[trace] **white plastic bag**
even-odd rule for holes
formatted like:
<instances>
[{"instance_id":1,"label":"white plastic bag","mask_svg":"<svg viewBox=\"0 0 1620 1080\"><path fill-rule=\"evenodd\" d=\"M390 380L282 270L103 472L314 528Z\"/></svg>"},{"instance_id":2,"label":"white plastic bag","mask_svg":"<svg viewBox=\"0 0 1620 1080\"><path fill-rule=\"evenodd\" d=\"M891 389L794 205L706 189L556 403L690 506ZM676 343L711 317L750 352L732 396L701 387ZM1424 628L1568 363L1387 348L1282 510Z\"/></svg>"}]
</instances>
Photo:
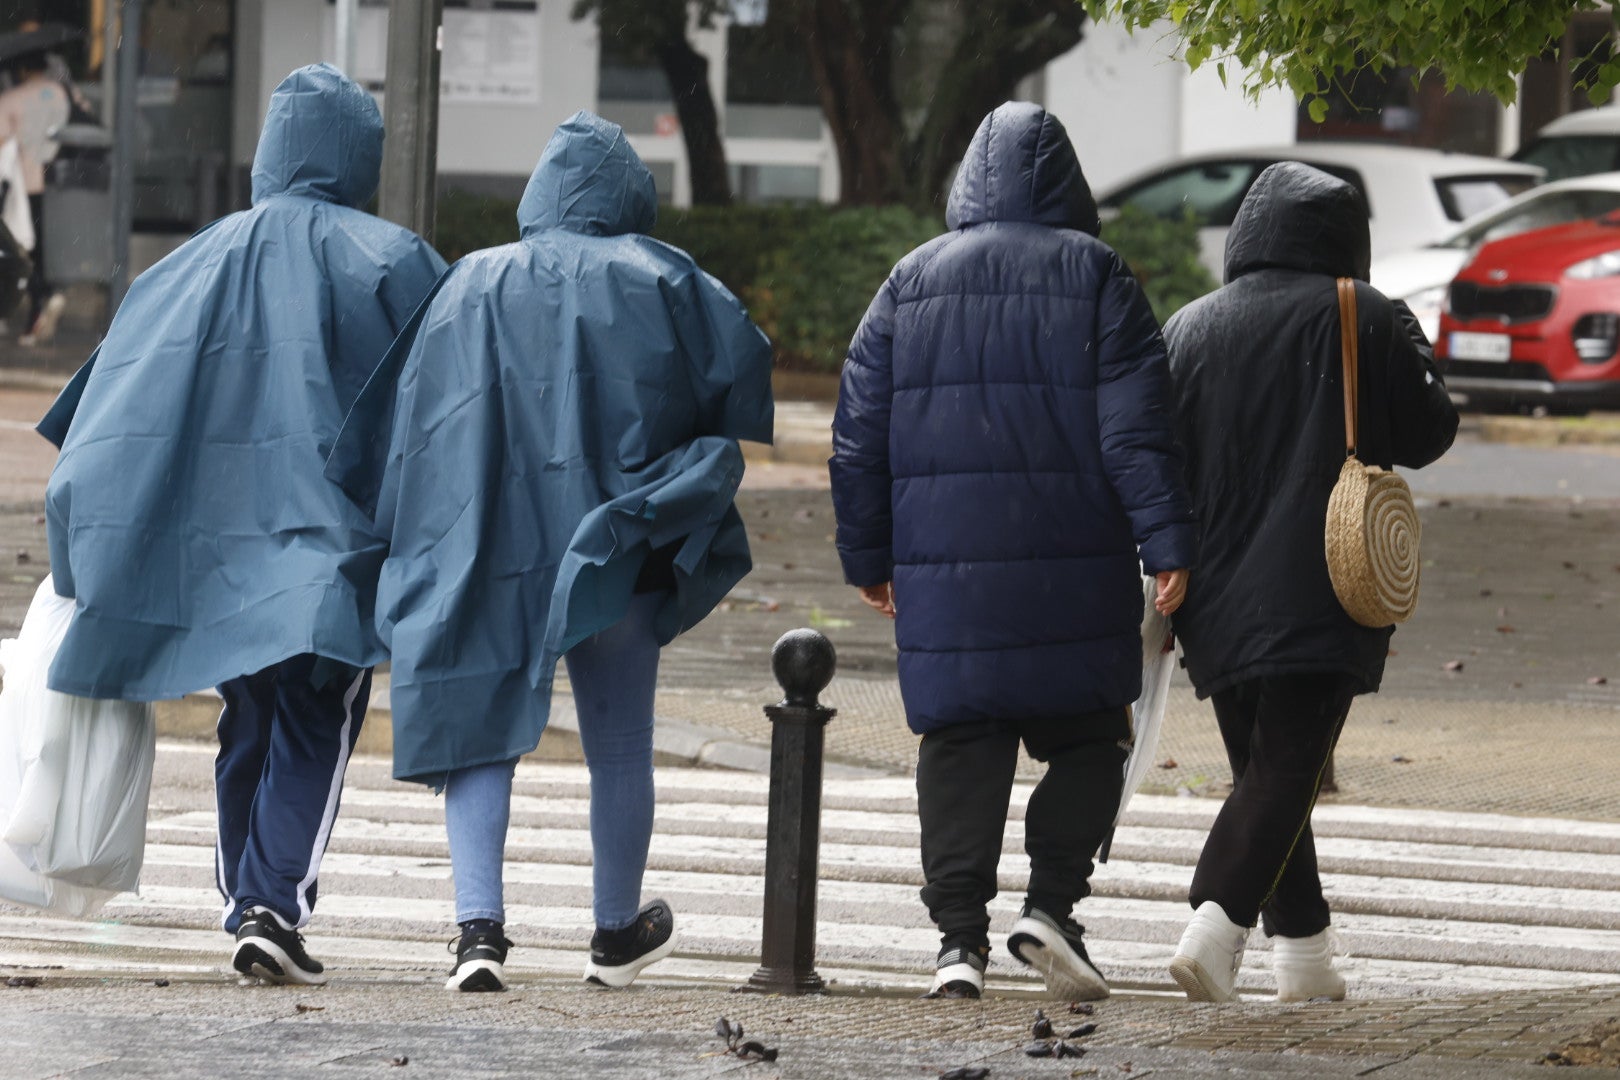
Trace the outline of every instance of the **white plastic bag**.
<instances>
[{"instance_id":1,"label":"white plastic bag","mask_svg":"<svg viewBox=\"0 0 1620 1080\"><path fill-rule=\"evenodd\" d=\"M6 850L0 861L0 892L18 901L79 914L74 909L136 887L144 854L146 813L155 754L155 726L151 704L80 698L48 690L47 672L72 619L74 601L57 597L48 576L36 594L17 639L0 643L0 664L6 671L0 698L0 838ZM18 880L18 866L44 878L46 882Z\"/></svg>"},{"instance_id":2,"label":"white plastic bag","mask_svg":"<svg viewBox=\"0 0 1620 1080\"><path fill-rule=\"evenodd\" d=\"M1130 800L1154 762L1167 704L1169 685L1174 666L1174 651L1169 646L1171 639L1170 620L1156 610L1154 603L1157 593L1156 578L1143 576L1145 611L1142 627L1143 651L1143 688L1141 697L1132 708L1133 746L1125 767L1125 781L1120 803L1114 822L1117 827L1123 819Z\"/></svg>"}]
</instances>

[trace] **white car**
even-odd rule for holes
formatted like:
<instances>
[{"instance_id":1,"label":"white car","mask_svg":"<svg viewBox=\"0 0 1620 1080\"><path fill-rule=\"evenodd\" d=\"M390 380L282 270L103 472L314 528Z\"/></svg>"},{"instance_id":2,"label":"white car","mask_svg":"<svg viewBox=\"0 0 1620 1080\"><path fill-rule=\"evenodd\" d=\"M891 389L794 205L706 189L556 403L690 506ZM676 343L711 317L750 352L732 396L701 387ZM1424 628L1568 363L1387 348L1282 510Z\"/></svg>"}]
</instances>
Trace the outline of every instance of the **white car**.
<instances>
[{"instance_id":1,"label":"white car","mask_svg":"<svg viewBox=\"0 0 1620 1080\"><path fill-rule=\"evenodd\" d=\"M1513 155L1513 160L1545 168L1548 181L1620 170L1620 105L1572 112L1543 126L1536 135Z\"/></svg>"},{"instance_id":2,"label":"white car","mask_svg":"<svg viewBox=\"0 0 1620 1080\"><path fill-rule=\"evenodd\" d=\"M1201 260L1218 280L1223 277L1225 238L1242 200L1265 167L1280 161L1300 161L1344 179L1361 190L1368 199L1373 257L1424 245L1445 237L1458 223L1494 207L1540 182L1544 172L1538 167L1491 158L1390 145L1311 140L1290 146L1234 150L1185 158L1132 178L1098 199L1105 220L1124 206L1133 206L1159 216L1173 217L1190 212L1200 223Z\"/></svg>"},{"instance_id":3,"label":"white car","mask_svg":"<svg viewBox=\"0 0 1620 1080\"><path fill-rule=\"evenodd\" d=\"M1445 238L1424 247L1376 258L1372 264L1371 283L1390 298L1404 300L1416 315L1430 341L1436 341L1442 307L1451 281L1482 244L1524 232L1599 217L1620 208L1620 172L1608 172L1551 182L1517 196L1498 207L1473 218Z\"/></svg>"}]
</instances>

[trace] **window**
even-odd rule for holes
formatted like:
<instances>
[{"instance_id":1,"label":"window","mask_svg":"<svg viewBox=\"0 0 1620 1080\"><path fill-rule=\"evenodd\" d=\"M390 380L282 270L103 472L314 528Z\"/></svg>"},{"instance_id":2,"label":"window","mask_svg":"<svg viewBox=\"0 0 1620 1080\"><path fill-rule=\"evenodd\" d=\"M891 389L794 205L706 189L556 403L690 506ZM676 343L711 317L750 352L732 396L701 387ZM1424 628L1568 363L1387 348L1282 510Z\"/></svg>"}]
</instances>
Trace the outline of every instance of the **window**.
<instances>
[{"instance_id":1,"label":"window","mask_svg":"<svg viewBox=\"0 0 1620 1080\"><path fill-rule=\"evenodd\" d=\"M672 98L668 80L663 69L645 51L630 48L620 36L603 29L600 39L600 54L598 78L598 99L605 101L618 101L668 103Z\"/></svg>"},{"instance_id":2,"label":"window","mask_svg":"<svg viewBox=\"0 0 1620 1080\"><path fill-rule=\"evenodd\" d=\"M1469 250L1478 245L1533 230L1595 218L1620 209L1620 191L1558 191L1507 208L1437 246L1457 250Z\"/></svg>"},{"instance_id":3,"label":"window","mask_svg":"<svg viewBox=\"0 0 1620 1080\"><path fill-rule=\"evenodd\" d=\"M1532 177L1510 176L1461 177L1438 179L1434 183L1443 208L1449 220L1460 221L1484 212L1533 187L1535 182Z\"/></svg>"},{"instance_id":4,"label":"window","mask_svg":"<svg viewBox=\"0 0 1620 1080\"><path fill-rule=\"evenodd\" d=\"M1577 136L1553 136L1536 140L1514 155L1514 160L1544 168L1550 181L1615 170L1620 164L1620 135L1581 135Z\"/></svg>"},{"instance_id":5,"label":"window","mask_svg":"<svg viewBox=\"0 0 1620 1080\"><path fill-rule=\"evenodd\" d=\"M1210 161L1193 166L1180 168L1148 179L1106 201L1110 208L1128 205L1157 216L1178 217L1189 212L1204 226L1229 226L1250 186L1267 163L1255 161Z\"/></svg>"},{"instance_id":6,"label":"window","mask_svg":"<svg viewBox=\"0 0 1620 1080\"><path fill-rule=\"evenodd\" d=\"M729 168L731 188L737 200L744 203L773 203L818 200L820 193L821 171L817 166L733 164Z\"/></svg>"}]
</instances>

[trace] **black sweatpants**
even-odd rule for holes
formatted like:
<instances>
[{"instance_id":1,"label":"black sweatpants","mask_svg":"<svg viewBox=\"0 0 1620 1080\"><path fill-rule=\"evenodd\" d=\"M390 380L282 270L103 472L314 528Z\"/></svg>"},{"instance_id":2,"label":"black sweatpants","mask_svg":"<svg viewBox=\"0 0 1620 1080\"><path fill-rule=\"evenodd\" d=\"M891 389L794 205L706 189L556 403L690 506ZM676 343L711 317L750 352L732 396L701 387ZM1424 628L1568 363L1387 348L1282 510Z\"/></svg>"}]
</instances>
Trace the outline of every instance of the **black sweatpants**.
<instances>
[{"instance_id":1,"label":"black sweatpants","mask_svg":"<svg viewBox=\"0 0 1620 1080\"><path fill-rule=\"evenodd\" d=\"M1310 818L1324 771L1353 701L1355 686L1345 675L1326 673L1261 678L1211 696L1233 774L1233 790L1215 820L1195 870L1189 898L1193 908L1213 899L1238 925L1253 926L1262 915L1267 936L1309 937L1329 927L1330 915L1320 882Z\"/></svg>"},{"instance_id":2,"label":"black sweatpants","mask_svg":"<svg viewBox=\"0 0 1620 1080\"><path fill-rule=\"evenodd\" d=\"M1020 739L1034 759L1047 763L1047 772L1030 796L1025 815L1026 850L1032 860L1028 898L1035 907L1060 920L1068 916L1076 902L1088 894L1093 857L1111 827L1122 791L1124 767L1132 734L1128 710L1124 708L1037 721L966 723L924 735L919 750L917 781L925 885L920 894L947 945L982 946L988 945L988 902L998 891L997 874Z\"/></svg>"},{"instance_id":3,"label":"black sweatpants","mask_svg":"<svg viewBox=\"0 0 1620 1080\"><path fill-rule=\"evenodd\" d=\"M35 246L30 254L32 270L28 283L28 309L27 322L22 332L31 333L34 325L52 293L52 289L45 276L45 242L44 195L28 195L28 201L32 222L35 232Z\"/></svg>"}]
</instances>

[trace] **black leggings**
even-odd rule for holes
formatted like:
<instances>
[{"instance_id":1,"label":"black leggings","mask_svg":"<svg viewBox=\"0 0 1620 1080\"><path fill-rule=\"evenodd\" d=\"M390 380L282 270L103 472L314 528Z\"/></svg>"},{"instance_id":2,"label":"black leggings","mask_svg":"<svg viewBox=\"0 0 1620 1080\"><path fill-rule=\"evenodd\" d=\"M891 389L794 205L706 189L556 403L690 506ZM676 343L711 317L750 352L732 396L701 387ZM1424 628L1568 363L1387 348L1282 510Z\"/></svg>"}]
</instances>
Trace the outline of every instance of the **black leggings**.
<instances>
[{"instance_id":1,"label":"black leggings","mask_svg":"<svg viewBox=\"0 0 1620 1080\"><path fill-rule=\"evenodd\" d=\"M947 943L976 947L988 944L988 902L998 891L997 874L1020 739L1034 758L1049 765L1030 797L1025 816L1026 849L1031 859L1028 899L1033 906L1060 920L1068 916L1074 904L1088 894L1094 854L1111 828L1122 791L1124 764L1131 732L1128 710L1121 708L1058 719L957 724L926 735L920 744L917 777L923 867L926 883L920 894Z\"/></svg>"},{"instance_id":2,"label":"black leggings","mask_svg":"<svg viewBox=\"0 0 1620 1080\"><path fill-rule=\"evenodd\" d=\"M1329 927L1330 915L1320 882L1310 818L1324 771L1354 698L1353 683L1340 674L1304 674L1257 679L1213 695L1213 703L1233 774L1233 789L1213 824L1194 874L1189 899L1194 908L1213 899L1234 923L1250 927L1262 916L1267 936L1309 937Z\"/></svg>"}]
</instances>

